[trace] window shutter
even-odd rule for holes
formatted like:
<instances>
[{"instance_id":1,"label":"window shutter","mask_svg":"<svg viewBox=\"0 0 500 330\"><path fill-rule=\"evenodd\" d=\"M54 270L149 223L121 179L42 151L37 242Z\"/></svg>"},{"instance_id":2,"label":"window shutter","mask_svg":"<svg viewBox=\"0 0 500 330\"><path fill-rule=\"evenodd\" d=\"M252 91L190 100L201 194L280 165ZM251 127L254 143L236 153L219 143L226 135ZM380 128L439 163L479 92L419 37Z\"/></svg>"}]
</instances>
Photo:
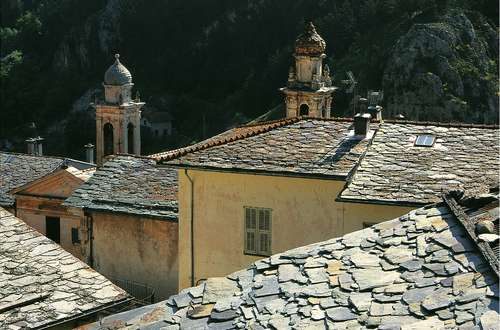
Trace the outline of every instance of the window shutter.
<instances>
[{"instance_id":1,"label":"window shutter","mask_svg":"<svg viewBox=\"0 0 500 330\"><path fill-rule=\"evenodd\" d=\"M245 252L252 253L257 253L257 243L256 245L257 237L257 227L256 210L251 208L245 208Z\"/></svg>"},{"instance_id":2,"label":"window shutter","mask_svg":"<svg viewBox=\"0 0 500 330\"><path fill-rule=\"evenodd\" d=\"M271 227L270 210L265 210L261 209L263 210L259 210L259 243L258 250L259 254L267 255L271 255Z\"/></svg>"},{"instance_id":3,"label":"window shutter","mask_svg":"<svg viewBox=\"0 0 500 330\"><path fill-rule=\"evenodd\" d=\"M271 210L247 207L245 207L245 224L245 233L244 252L249 254L270 255L271 253Z\"/></svg>"}]
</instances>

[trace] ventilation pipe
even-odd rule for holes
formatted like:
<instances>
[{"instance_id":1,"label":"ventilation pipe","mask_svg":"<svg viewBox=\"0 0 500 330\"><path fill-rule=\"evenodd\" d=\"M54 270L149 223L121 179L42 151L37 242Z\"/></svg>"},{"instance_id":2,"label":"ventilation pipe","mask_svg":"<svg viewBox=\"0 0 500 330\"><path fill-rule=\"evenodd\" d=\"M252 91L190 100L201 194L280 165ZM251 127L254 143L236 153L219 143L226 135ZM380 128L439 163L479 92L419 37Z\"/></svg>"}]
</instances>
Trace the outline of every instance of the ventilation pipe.
<instances>
[{"instance_id":1,"label":"ventilation pipe","mask_svg":"<svg viewBox=\"0 0 500 330\"><path fill-rule=\"evenodd\" d=\"M94 164L94 145L90 143L84 145L85 151L86 158L85 156L85 158L88 163Z\"/></svg>"},{"instance_id":2,"label":"ventilation pipe","mask_svg":"<svg viewBox=\"0 0 500 330\"><path fill-rule=\"evenodd\" d=\"M35 138L35 151L36 155L41 156L43 155L43 144L44 138L43 138L39 136Z\"/></svg>"},{"instance_id":3,"label":"ventilation pipe","mask_svg":"<svg viewBox=\"0 0 500 330\"><path fill-rule=\"evenodd\" d=\"M35 139L33 138L29 138L25 140L25 141L27 145L27 154L31 155L35 155Z\"/></svg>"}]
</instances>

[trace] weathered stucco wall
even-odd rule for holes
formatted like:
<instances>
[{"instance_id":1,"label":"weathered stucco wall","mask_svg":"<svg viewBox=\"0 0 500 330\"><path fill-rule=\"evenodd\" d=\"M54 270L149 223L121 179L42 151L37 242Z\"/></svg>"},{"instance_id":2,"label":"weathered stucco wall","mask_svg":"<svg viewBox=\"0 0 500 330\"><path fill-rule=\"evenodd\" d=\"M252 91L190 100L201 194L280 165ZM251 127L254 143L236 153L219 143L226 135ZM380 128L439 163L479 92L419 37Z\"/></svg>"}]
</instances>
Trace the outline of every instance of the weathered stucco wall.
<instances>
[{"instance_id":1,"label":"weathered stucco wall","mask_svg":"<svg viewBox=\"0 0 500 330\"><path fill-rule=\"evenodd\" d=\"M60 217L60 246L78 258L84 260L83 252L80 244L72 242L71 229L75 228L79 229L81 218L70 213L66 208L61 205L63 201L62 199L53 199L29 196L16 195L16 212L17 216L42 234L46 236L46 217Z\"/></svg>"},{"instance_id":2,"label":"weathered stucco wall","mask_svg":"<svg viewBox=\"0 0 500 330\"><path fill-rule=\"evenodd\" d=\"M363 222L377 222L394 218L405 213L412 208L335 202L336 197L346 183L341 181L213 172L189 170L188 173L194 183L193 197L195 282L208 277L222 276L247 266L262 257L244 255L244 206L260 207L272 209L272 254L277 253L296 247L340 236L346 233L363 228ZM183 170L179 170L179 252L179 290L191 285L191 184Z\"/></svg>"},{"instance_id":3,"label":"weathered stucco wall","mask_svg":"<svg viewBox=\"0 0 500 330\"><path fill-rule=\"evenodd\" d=\"M93 222L93 268L105 276L145 284L155 289L155 300L161 300L177 292L178 276L178 256L177 252L178 232L178 226L176 222L166 221L113 213L94 213L92 214Z\"/></svg>"}]
</instances>

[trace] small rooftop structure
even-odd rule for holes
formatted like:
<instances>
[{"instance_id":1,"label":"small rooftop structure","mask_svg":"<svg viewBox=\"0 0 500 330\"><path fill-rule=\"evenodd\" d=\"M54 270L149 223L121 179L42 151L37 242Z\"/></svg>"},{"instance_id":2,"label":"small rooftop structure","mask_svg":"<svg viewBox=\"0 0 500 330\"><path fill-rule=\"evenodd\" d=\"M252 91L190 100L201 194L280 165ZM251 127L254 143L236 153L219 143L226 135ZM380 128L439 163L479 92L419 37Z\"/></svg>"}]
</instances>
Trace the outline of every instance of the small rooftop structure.
<instances>
[{"instance_id":1,"label":"small rooftop structure","mask_svg":"<svg viewBox=\"0 0 500 330\"><path fill-rule=\"evenodd\" d=\"M177 170L156 166L156 161L152 158L128 155L118 155L113 157L97 170L89 180L74 191L72 195L65 201L63 205L104 212L113 212L124 213L176 221L178 209L177 202Z\"/></svg>"},{"instance_id":2,"label":"small rooftop structure","mask_svg":"<svg viewBox=\"0 0 500 330\"><path fill-rule=\"evenodd\" d=\"M78 259L7 211L0 207L0 329L37 329L53 327L61 325L73 326L72 321L78 320L89 321L96 313L127 302L130 298L126 293Z\"/></svg>"},{"instance_id":3,"label":"small rooftop structure","mask_svg":"<svg viewBox=\"0 0 500 330\"><path fill-rule=\"evenodd\" d=\"M449 205L448 198L461 205L462 201L448 195L445 203L441 202L415 210L397 219L377 224L369 228L326 241L298 248L257 261L250 267L221 278L210 278L200 285L186 289L162 302L107 317L100 322L85 327L85 329L118 329L123 328L144 329L161 328L204 329L263 328L286 329L322 328L337 329L457 329L473 328L494 329L498 327L499 289L497 271L485 257L476 240L469 235L455 207ZM498 218L498 195L479 197L496 201L496 206L487 210ZM468 214L479 211L484 204L480 202L475 209L468 207Z\"/></svg>"},{"instance_id":4,"label":"small rooftop structure","mask_svg":"<svg viewBox=\"0 0 500 330\"><path fill-rule=\"evenodd\" d=\"M12 207L14 203L14 197L7 193L13 189L24 185L35 180L51 173L63 167L71 166L78 170L85 170L92 169L95 165L67 158L44 156L38 156L5 152L0 152L0 207Z\"/></svg>"}]
</instances>

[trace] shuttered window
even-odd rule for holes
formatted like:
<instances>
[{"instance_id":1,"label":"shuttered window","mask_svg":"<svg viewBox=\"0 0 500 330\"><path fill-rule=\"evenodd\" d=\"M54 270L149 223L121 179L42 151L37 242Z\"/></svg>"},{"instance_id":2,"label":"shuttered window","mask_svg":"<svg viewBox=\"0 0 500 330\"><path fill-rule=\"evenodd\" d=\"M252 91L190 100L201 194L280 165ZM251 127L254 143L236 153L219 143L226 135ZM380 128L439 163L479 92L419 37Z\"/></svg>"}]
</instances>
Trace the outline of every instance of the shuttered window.
<instances>
[{"instance_id":1,"label":"shuttered window","mask_svg":"<svg viewBox=\"0 0 500 330\"><path fill-rule=\"evenodd\" d=\"M272 210L261 208L245 207L244 210L245 217L244 221L245 227L245 239L244 252L248 254L267 255L271 255L271 227L272 229L271 220L272 222L271 215Z\"/></svg>"}]
</instances>

